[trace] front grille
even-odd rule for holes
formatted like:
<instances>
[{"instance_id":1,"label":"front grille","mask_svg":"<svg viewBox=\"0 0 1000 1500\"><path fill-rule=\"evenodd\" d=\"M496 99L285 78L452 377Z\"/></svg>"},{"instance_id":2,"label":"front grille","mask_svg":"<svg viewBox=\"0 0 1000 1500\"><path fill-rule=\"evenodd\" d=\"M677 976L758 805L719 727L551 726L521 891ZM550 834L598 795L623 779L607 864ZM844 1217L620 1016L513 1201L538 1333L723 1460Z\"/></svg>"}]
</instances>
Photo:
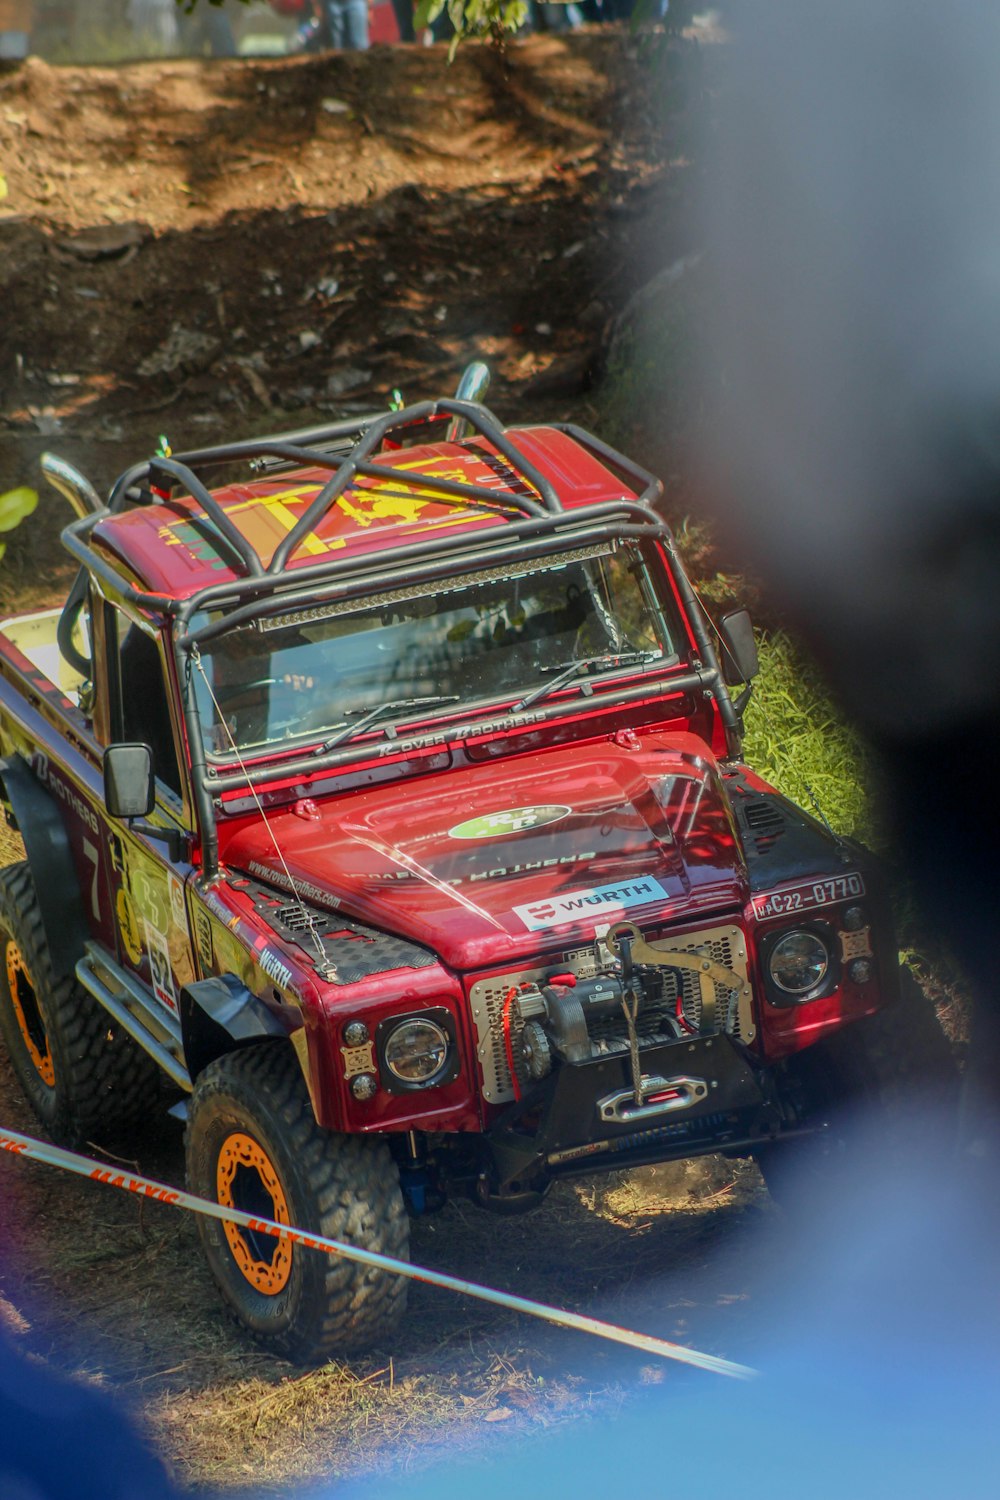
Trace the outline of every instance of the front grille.
<instances>
[{"instance_id":1,"label":"front grille","mask_svg":"<svg viewBox=\"0 0 1000 1500\"><path fill-rule=\"evenodd\" d=\"M506 997L512 987L541 980L550 969L546 967L513 971L474 983L470 991L470 1002L478 1039L477 1053L483 1079L482 1090L485 1100L494 1104L511 1101L515 1097L503 1038L503 1010Z\"/></svg>"},{"instance_id":2,"label":"front grille","mask_svg":"<svg viewBox=\"0 0 1000 1500\"><path fill-rule=\"evenodd\" d=\"M542 967L512 971L477 981L470 988L470 1002L478 1039L478 1056L483 1078L483 1098L493 1104L507 1102L515 1098L503 1035L503 1008L510 990L526 983L540 982L557 967L587 978L607 966L607 956L591 948L578 949ZM700 1029L702 1006L699 975L688 970L661 968L636 1021L641 1047L675 1040L675 1031L670 1019L676 1014L679 994L683 1018L695 1033ZM747 987L746 941L741 928L726 925L691 933L653 938L650 945L660 950L703 954L732 972ZM754 1033L749 994L715 985L716 1028L749 1043ZM627 1028L624 1015L593 1018L588 1031L598 1056L628 1052Z\"/></svg>"}]
</instances>

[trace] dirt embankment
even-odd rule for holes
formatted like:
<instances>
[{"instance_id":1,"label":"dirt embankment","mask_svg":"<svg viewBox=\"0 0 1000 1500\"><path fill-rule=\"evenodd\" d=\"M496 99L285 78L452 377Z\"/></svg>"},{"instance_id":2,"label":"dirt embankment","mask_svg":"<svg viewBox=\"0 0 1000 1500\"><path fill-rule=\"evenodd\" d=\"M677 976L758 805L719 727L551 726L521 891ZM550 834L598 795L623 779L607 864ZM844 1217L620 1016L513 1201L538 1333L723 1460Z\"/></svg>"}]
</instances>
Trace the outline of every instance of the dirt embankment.
<instances>
[{"instance_id":1,"label":"dirt embankment","mask_svg":"<svg viewBox=\"0 0 1000 1500\"><path fill-rule=\"evenodd\" d=\"M9 193L0 206L0 293L5 311L0 353L0 489L37 481L37 458L46 447L79 464L102 489L167 433L175 448L233 439L383 405L395 387L409 399L451 391L466 361L483 358L495 373L490 403L507 420L566 415L587 419L588 386L609 319L648 276L686 248L676 215L660 213L682 194L687 165L670 140L680 125L664 99L658 62L626 35L607 30L563 39L540 36L513 47L509 73L489 49L468 46L449 68L440 49L401 48L269 62L160 62L114 68L52 68L36 60L0 71L0 165ZM59 594L67 569L51 540L67 517L63 500L46 498L32 534L13 534L0 584L0 606L16 592L30 558L30 586Z\"/></svg>"}]
</instances>

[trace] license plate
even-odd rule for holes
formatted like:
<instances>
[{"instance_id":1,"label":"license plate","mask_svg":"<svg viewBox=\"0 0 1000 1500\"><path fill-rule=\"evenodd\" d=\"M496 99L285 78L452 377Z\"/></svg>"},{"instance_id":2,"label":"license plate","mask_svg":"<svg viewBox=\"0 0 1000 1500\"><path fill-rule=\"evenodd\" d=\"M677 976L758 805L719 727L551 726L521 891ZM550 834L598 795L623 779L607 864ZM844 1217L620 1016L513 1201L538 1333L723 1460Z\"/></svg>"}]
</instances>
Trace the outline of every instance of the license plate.
<instances>
[{"instance_id":1,"label":"license plate","mask_svg":"<svg viewBox=\"0 0 1000 1500\"><path fill-rule=\"evenodd\" d=\"M793 916L801 912L864 896L866 887L860 873L822 878L753 897L754 916L761 921L781 917Z\"/></svg>"}]
</instances>

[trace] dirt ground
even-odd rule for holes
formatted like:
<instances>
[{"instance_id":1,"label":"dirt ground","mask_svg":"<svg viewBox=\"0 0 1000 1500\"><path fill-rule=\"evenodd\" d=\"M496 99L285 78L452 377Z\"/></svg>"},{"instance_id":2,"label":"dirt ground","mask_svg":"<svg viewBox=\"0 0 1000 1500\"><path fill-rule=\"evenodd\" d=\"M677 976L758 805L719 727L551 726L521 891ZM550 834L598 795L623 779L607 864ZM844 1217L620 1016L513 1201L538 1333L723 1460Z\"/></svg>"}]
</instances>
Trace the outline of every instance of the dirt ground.
<instances>
[{"instance_id":1,"label":"dirt ground","mask_svg":"<svg viewBox=\"0 0 1000 1500\"><path fill-rule=\"evenodd\" d=\"M690 171L677 60L608 29L565 38L535 37L512 47L508 73L489 50L468 45L449 69L440 49L376 49L367 54L249 63L162 62L111 68L0 67L0 169L9 191L0 204L0 490L28 483L43 492L36 518L11 534L0 574L0 608L27 608L60 598L72 570L57 541L69 509L39 481L36 460L48 448L79 465L102 491L165 432L175 449L244 437L384 405L395 387L408 398L451 392L466 362L484 358L495 374L489 402L509 422L542 416L597 421L595 380L610 324L635 289L690 248L682 214ZM294 1481L408 1468L457 1451L506 1453L511 1438L595 1413L606 1418L645 1384L679 1378L673 1368L423 1287L413 1288L410 1315L394 1347L304 1376L252 1350L228 1323L203 1265L190 1217L28 1163L0 1160L3 1251L0 1318L31 1353L120 1395L183 1485L274 1491ZM717 1161L558 1190L531 1219L497 1221L460 1202L414 1226L414 1260L742 1359L753 1286L749 1233L774 1233L772 1212L753 1168ZM173 1183L183 1175L179 1125L152 1118L149 1133L124 1149L143 1173ZM30 1133L35 1126L5 1061L0 1058L0 1124Z\"/></svg>"},{"instance_id":2,"label":"dirt ground","mask_svg":"<svg viewBox=\"0 0 1000 1500\"><path fill-rule=\"evenodd\" d=\"M227 1318L204 1263L191 1216L33 1164L7 1158L0 1162L5 1249L0 1277L0 1315L22 1348L59 1370L104 1387L127 1409L183 1487L281 1496L307 1481L398 1473L460 1458L506 1458L513 1444L570 1422L612 1419L653 1384L691 1381L684 1368L433 1289L413 1284L405 1324L390 1346L306 1374L255 1350ZM761 1292L761 1267L780 1262L773 1245L781 1227L754 1168L713 1159L556 1188L541 1209L523 1218L497 1219L460 1200L413 1225L411 1253L414 1262L746 1362L755 1357L751 1327ZM152 1120L148 1134L126 1148L130 1161L157 1180L183 1185L181 1126ZM29 1134L36 1128L3 1056L0 1060L0 1120Z\"/></svg>"},{"instance_id":3,"label":"dirt ground","mask_svg":"<svg viewBox=\"0 0 1000 1500\"><path fill-rule=\"evenodd\" d=\"M394 388L410 399L451 391L468 360L485 359L495 375L489 403L508 421L564 416L594 420L588 396L609 323L636 287L688 248L678 212L689 170L684 151L685 110L673 58L611 27L567 38L539 35L511 47L507 71L490 48L467 45L448 68L441 48L377 48L368 53L253 62L168 61L110 68L53 68L38 60L0 67L0 166L9 190L0 205L0 489L37 481L37 458L47 448L78 464L101 490L166 434L175 450L269 432L385 405ZM68 573L55 538L69 516L64 501L49 493L30 532L13 533L0 585L1 609L27 564L32 588L59 596Z\"/></svg>"}]
</instances>

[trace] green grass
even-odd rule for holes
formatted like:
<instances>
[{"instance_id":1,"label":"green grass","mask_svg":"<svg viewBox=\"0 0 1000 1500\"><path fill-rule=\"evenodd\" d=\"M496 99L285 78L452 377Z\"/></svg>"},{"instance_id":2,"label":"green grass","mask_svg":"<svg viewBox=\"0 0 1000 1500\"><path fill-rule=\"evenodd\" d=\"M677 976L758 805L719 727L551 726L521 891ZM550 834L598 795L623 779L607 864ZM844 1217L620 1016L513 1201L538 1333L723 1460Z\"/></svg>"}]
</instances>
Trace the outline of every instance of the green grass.
<instances>
[{"instance_id":1,"label":"green grass","mask_svg":"<svg viewBox=\"0 0 1000 1500\"><path fill-rule=\"evenodd\" d=\"M759 639L761 671L745 716L746 734L743 759L781 791L815 815L818 805L833 830L876 846L881 843L873 764L862 740L835 706L818 670L784 632L776 631Z\"/></svg>"}]
</instances>

